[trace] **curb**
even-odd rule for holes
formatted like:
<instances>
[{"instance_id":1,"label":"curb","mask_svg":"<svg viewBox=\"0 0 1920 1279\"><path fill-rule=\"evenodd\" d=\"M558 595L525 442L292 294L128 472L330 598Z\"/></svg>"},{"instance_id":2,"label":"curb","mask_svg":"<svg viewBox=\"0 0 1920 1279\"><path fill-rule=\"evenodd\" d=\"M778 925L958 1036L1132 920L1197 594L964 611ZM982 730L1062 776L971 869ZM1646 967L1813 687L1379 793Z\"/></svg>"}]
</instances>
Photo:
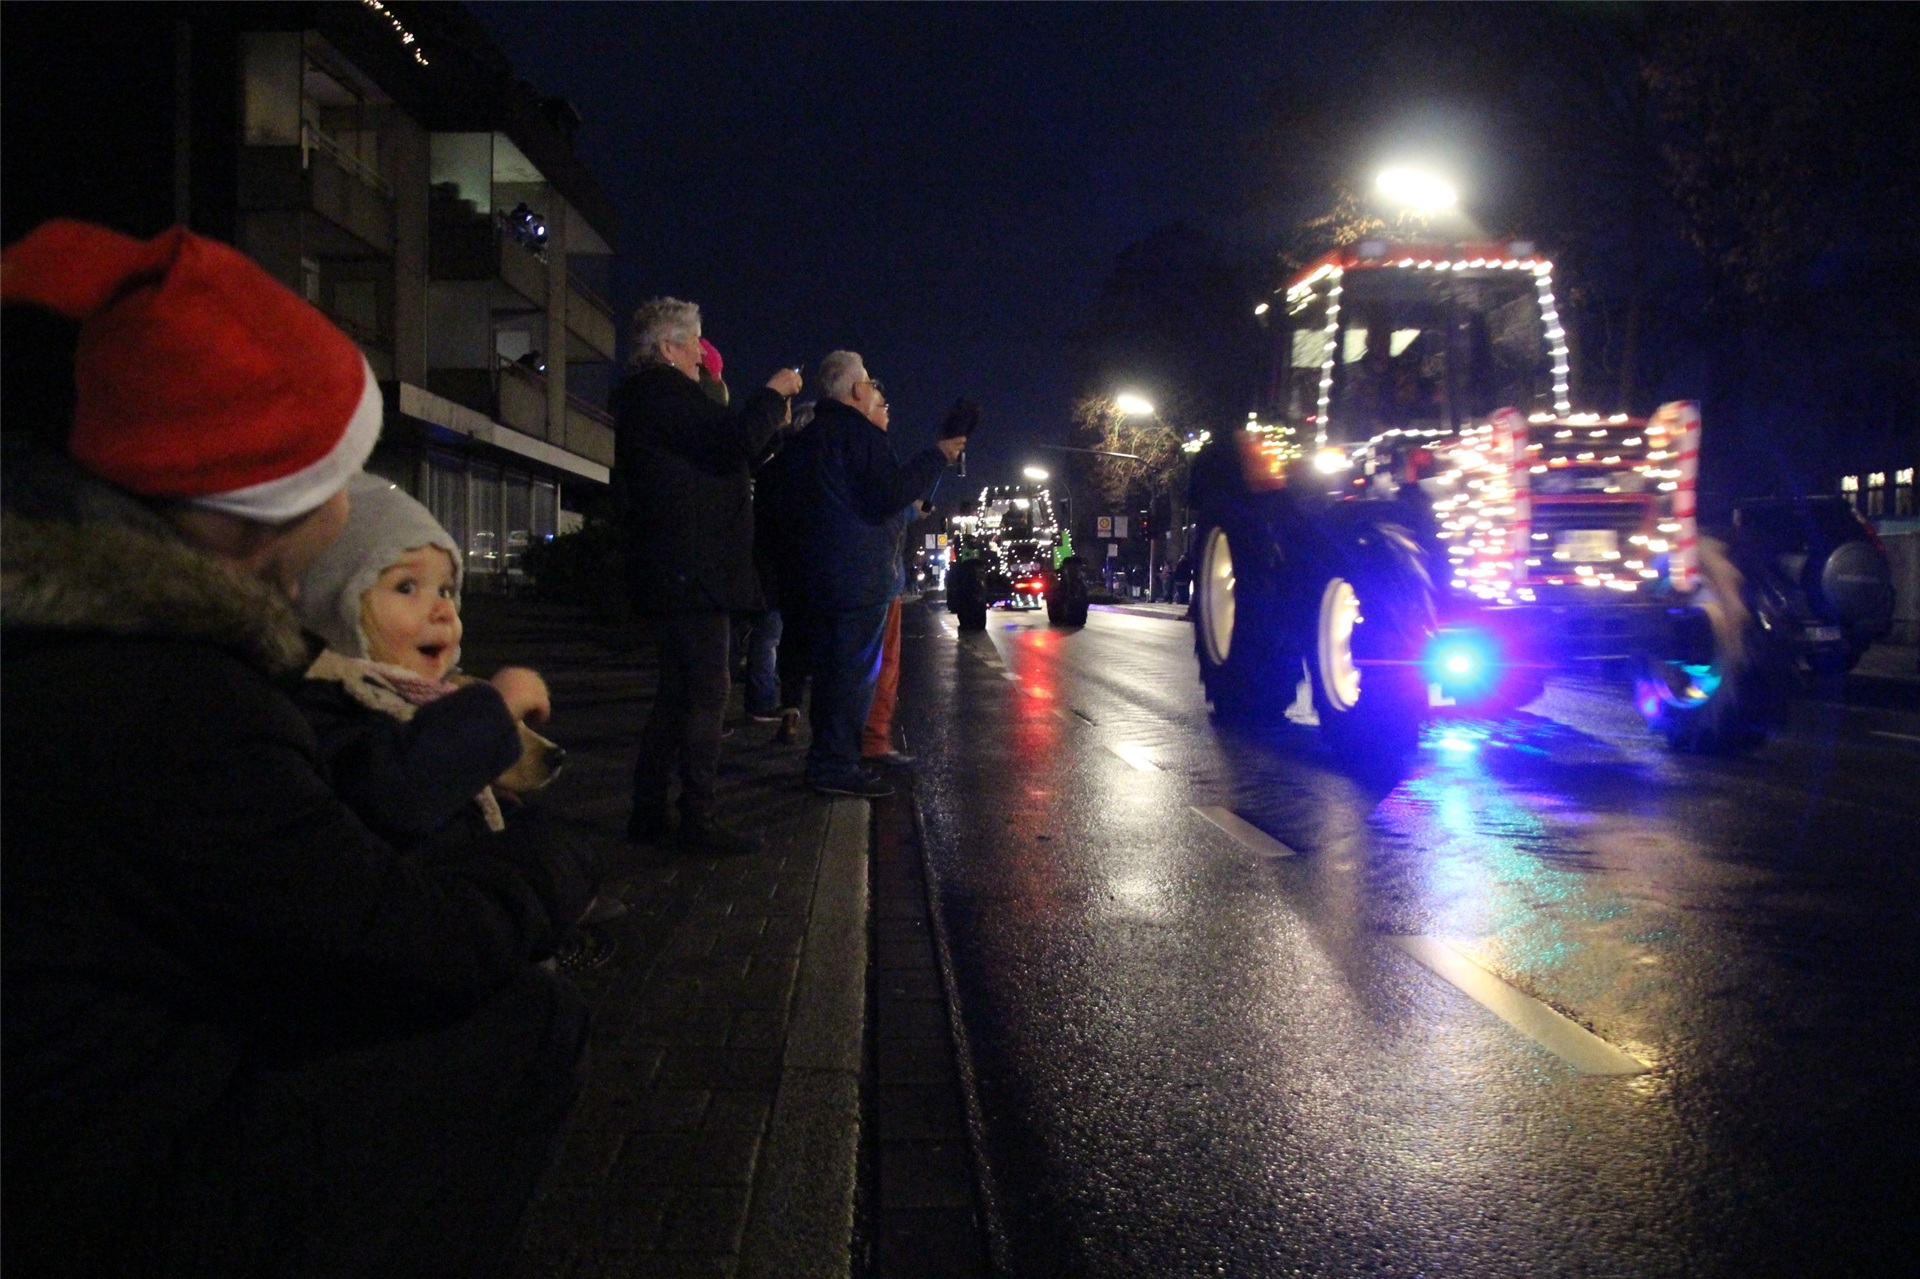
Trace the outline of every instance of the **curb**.
<instances>
[{"instance_id":1,"label":"curb","mask_svg":"<svg viewBox=\"0 0 1920 1279\"><path fill-rule=\"evenodd\" d=\"M756 1170L736 1273L742 1279L845 1279L851 1272L861 1106L860 1087L866 992L871 807L867 800L837 799L829 814L793 1000L781 1077Z\"/></svg>"}]
</instances>

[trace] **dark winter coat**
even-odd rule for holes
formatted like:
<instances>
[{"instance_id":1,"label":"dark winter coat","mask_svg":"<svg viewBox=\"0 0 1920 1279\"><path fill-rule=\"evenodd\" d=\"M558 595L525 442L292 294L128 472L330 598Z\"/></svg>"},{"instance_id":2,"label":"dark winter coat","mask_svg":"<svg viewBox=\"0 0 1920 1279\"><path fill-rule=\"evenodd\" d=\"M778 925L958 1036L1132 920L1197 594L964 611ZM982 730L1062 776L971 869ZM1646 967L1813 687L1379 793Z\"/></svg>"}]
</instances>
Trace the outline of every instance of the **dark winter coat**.
<instances>
[{"instance_id":1,"label":"dark winter coat","mask_svg":"<svg viewBox=\"0 0 1920 1279\"><path fill-rule=\"evenodd\" d=\"M806 557L804 569L805 596L811 607L828 612L850 611L887 603L895 596L902 523L894 518L927 494L948 463L937 447L930 446L903 465L896 461L887 434L854 408L834 400L821 400L813 422L788 447L802 481Z\"/></svg>"},{"instance_id":2,"label":"dark winter coat","mask_svg":"<svg viewBox=\"0 0 1920 1279\"><path fill-rule=\"evenodd\" d=\"M4 1067L6 1221L66 1232L75 1247L138 1248L121 1235L147 1211L205 1111L265 1070L454 1021L521 976L589 899L583 869L574 859L503 834L490 854L429 864L376 837L335 795L313 730L289 695L313 655L289 603L271 588L186 545L141 505L85 483L67 509L89 515L79 523L9 510L0 537L0 710L4 718L5 947L0 959Z\"/></svg>"},{"instance_id":3,"label":"dark winter coat","mask_svg":"<svg viewBox=\"0 0 1920 1279\"><path fill-rule=\"evenodd\" d=\"M754 475L754 559L767 607L790 609L797 607L806 557L803 522L806 516L803 480L795 466L800 453L789 440L782 440L782 446L760 465ZM792 600L786 598L790 591L797 597Z\"/></svg>"},{"instance_id":4,"label":"dark winter coat","mask_svg":"<svg viewBox=\"0 0 1920 1279\"><path fill-rule=\"evenodd\" d=\"M438 855L481 852L490 833L486 815L490 807L498 830L499 806L490 791L481 802L477 797L519 758L521 745L516 722L498 691L485 682L470 683L416 709L408 705L405 721L381 706L405 702L383 685L350 687L340 678L311 678L311 671L295 698L314 729L337 794L373 831L402 848L425 842ZM366 664L327 653L331 674L364 671Z\"/></svg>"},{"instance_id":5,"label":"dark winter coat","mask_svg":"<svg viewBox=\"0 0 1920 1279\"><path fill-rule=\"evenodd\" d=\"M615 393L616 463L612 479L627 544L628 583L636 610L646 614L756 611L764 607L753 562L754 529L750 465L762 455L787 413L786 399L768 387L755 391L736 410L723 407L703 393L698 383L668 366L650 365L629 376Z\"/></svg>"}]
</instances>

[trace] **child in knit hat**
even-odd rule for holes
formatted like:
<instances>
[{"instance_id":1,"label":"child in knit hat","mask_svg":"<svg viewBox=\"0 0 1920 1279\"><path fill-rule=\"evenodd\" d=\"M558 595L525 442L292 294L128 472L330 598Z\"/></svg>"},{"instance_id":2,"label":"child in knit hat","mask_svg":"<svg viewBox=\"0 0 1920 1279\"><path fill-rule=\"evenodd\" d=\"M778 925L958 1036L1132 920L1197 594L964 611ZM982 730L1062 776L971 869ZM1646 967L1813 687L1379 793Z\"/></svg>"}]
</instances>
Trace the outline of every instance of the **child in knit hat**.
<instances>
[{"instance_id":1,"label":"child in knit hat","mask_svg":"<svg viewBox=\"0 0 1920 1279\"><path fill-rule=\"evenodd\" d=\"M448 827L464 810L495 832L505 825L490 783L518 760L522 748L517 722L541 723L551 714L547 689L539 675L523 667L504 667L488 681L456 684L447 679L457 666L463 629L459 614L461 563L453 540L421 504L385 479L363 473L349 482L350 514L345 531L306 573L298 600L303 622L329 645L310 669L301 704L316 728L341 796L378 832L397 841L448 840Z\"/></svg>"}]
</instances>

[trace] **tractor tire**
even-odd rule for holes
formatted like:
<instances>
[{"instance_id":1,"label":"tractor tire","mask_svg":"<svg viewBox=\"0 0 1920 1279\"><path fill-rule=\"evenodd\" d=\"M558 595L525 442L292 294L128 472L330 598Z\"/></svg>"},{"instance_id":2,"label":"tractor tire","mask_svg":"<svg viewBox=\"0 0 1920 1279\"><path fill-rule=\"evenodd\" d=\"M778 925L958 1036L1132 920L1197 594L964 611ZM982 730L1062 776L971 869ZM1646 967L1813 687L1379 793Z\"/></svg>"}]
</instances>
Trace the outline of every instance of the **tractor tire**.
<instances>
[{"instance_id":1,"label":"tractor tire","mask_svg":"<svg viewBox=\"0 0 1920 1279\"><path fill-rule=\"evenodd\" d=\"M974 604L956 609L958 629L962 631L985 631L987 611L983 605Z\"/></svg>"},{"instance_id":2,"label":"tractor tire","mask_svg":"<svg viewBox=\"0 0 1920 1279\"><path fill-rule=\"evenodd\" d=\"M1313 698L1323 740L1341 761L1366 768L1396 765L1414 751L1427 710L1428 695L1421 659L1435 628L1434 590L1409 538L1403 546L1397 530L1375 529L1366 535L1368 554L1354 556L1346 569L1326 574L1319 588L1314 650L1309 655Z\"/></svg>"},{"instance_id":3,"label":"tractor tire","mask_svg":"<svg viewBox=\"0 0 1920 1279\"><path fill-rule=\"evenodd\" d=\"M1700 539L1701 585L1696 595L1706 628L1684 652L1647 656L1636 681L1636 702L1651 729L1662 734L1674 752L1735 756L1760 746L1785 717L1798 681L1790 634L1790 615L1775 593L1764 588L1764 571L1744 572L1718 540Z\"/></svg>"},{"instance_id":4,"label":"tractor tire","mask_svg":"<svg viewBox=\"0 0 1920 1279\"><path fill-rule=\"evenodd\" d=\"M1278 718L1292 698L1299 659L1287 661L1279 650L1279 561L1271 536L1259 519L1236 513L1225 513L1202 526L1191 608L1194 619L1195 650L1203 686L1216 716L1224 720L1258 724Z\"/></svg>"},{"instance_id":5,"label":"tractor tire","mask_svg":"<svg viewBox=\"0 0 1920 1279\"><path fill-rule=\"evenodd\" d=\"M1079 556L1070 556L1059 565L1055 578L1045 598L1049 621L1053 625L1067 627L1081 627L1086 624L1089 608L1089 593L1082 570L1083 562Z\"/></svg>"}]
</instances>

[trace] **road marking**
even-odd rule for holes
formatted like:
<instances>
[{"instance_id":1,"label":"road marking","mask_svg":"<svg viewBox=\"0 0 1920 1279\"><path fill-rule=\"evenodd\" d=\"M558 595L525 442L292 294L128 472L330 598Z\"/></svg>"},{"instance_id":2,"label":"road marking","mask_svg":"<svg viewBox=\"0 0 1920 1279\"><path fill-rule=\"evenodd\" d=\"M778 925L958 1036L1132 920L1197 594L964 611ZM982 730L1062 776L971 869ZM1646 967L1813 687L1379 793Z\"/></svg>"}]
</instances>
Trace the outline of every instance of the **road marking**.
<instances>
[{"instance_id":1,"label":"road marking","mask_svg":"<svg viewBox=\"0 0 1920 1279\"><path fill-rule=\"evenodd\" d=\"M1648 1073L1648 1066L1543 1003L1518 990L1464 954L1435 937L1396 935L1388 939L1420 964L1585 1075L1624 1076Z\"/></svg>"},{"instance_id":2,"label":"road marking","mask_svg":"<svg viewBox=\"0 0 1920 1279\"><path fill-rule=\"evenodd\" d=\"M1082 710L1078 708L1071 708L1071 713L1089 726L1093 726L1096 722L1092 717Z\"/></svg>"},{"instance_id":3,"label":"road marking","mask_svg":"<svg viewBox=\"0 0 1920 1279\"><path fill-rule=\"evenodd\" d=\"M1295 856L1295 850L1275 839L1228 809L1217 806L1195 806L1192 811L1259 856L1270 858Z\"/></svg>"},{"instance_id":4,"label":"road marking","mask_svg":"<svg viewBox=\"0 0 1920 1279\"><path fill-rule=\"evenodd\" d=\"M1079 725L1080 721L1074 715L1064 708L1054 707L1054 714L1061 719L1071 724Z\"/></svg>"},{"instance_id":5,"label":"road marking","mask_svg":"<svg viewBox=\"0 0 1920 1279\"><path fill-rule=\"evenodd\" d=\"M1019 676L1013 672L1004 670L1000 672L1002 678L1014 682L1018 682Z\"/></svg>"},{"instance_id":6,"label":"road marking","mask_svg":"<svg viewBox=\"0 0 1920 1279\"><path fill-rule=\"evenodd\" d=\"M1130 743L1110 744L1107 749L1135 769L1141 771L1161 771L1159 766L1148 754L1145 747Z\"/></svg>"},{"instance_id":7,"label":"road marking","mask_svg":"<svg viewBox=\"0 0 1920 1279\"><path fill-rule=\"evenodd\" d=\"M1904 741L1920 743L1920 735L1907 734L1885 730L1869 730L1871 735Z\"/></svg>"}]
</instances>

